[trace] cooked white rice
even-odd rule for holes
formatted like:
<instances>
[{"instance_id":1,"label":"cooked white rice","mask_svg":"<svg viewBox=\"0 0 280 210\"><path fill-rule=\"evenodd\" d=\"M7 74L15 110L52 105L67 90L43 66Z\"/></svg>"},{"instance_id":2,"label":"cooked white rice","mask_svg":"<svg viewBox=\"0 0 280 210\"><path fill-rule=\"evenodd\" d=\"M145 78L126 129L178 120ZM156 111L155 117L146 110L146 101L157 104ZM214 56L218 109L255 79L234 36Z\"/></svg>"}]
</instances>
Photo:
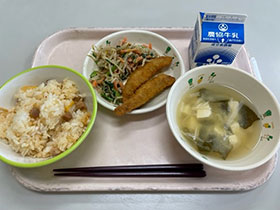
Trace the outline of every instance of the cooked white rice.
<instances>
[{"instance_id":1,"label":"cooked white rice","mask_svg":"<svg viewBox=\"0 0 280 210\"><path fill-rule=\"evenodd\" d=\"M57 155L71 147L79 138L85 130L89 121L90 115L86 108L78 108L78 102L83 103L83 96L79 91L75 83L69 79L65 79L61 82L57 82L56 80L50 80L37 86L25 86L21 88L15 96L17 102L15 107L10 110L0 108L0 138L5 139L12 149L23 156L26 156L42 158L51 157ZM39 116L37 117L32 116L31 110L34 106L39 112ZM66 113L70 113L71 119L66 120L63 117Z\"/></svg>"}]
</instances>

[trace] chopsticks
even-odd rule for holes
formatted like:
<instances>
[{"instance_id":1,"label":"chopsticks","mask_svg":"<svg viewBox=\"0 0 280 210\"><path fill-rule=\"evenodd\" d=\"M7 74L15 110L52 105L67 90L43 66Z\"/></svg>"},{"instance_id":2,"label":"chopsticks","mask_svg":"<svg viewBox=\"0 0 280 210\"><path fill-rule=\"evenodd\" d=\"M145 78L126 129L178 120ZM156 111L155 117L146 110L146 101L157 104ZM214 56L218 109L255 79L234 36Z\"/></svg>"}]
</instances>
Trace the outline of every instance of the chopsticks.
<instances>
[{"instance_id":1,"label":"chopsticks","mask_svg":"<svg viewBox=\"0 0 280 210\"><path fill-rule=\"evenodd\" d=\"M53 169L54 176L67 176L90 177L205 177L206 173L203 169L203 164L162 164L160 165L134 165L112 166L86 167L74 168L67 168Z\"/></svg>"}]
</instances>

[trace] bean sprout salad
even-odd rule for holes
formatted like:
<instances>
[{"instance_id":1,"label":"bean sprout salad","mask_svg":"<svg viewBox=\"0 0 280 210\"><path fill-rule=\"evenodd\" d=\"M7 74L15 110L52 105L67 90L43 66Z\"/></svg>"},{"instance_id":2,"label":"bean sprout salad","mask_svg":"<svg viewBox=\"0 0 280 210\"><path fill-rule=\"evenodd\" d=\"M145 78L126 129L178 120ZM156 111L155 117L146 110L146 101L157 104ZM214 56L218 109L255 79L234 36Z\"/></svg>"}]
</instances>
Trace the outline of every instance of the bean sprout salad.
<instances>
[{"instance_id":1,"label":"bean sprout salad","mask_svg":"<svg viewBox=\"0 0 280 210\"><path fill-rule=\"evenodd\" d=\"M144 44L137 44L129 42L124 37L117 46L112 46L109 40L106 41L106 44L98 48L92 45L92 51L88 56L93 59L97 67L98 68L94 69L90 76L90 81L93 86L104 99L115 105L118 105L122 103L122 90L124 83L130 74L138 68L138 67L143 66L152 59L159 57L159 55L152 47L152 43Z\"/></svg>"}]
</instances>

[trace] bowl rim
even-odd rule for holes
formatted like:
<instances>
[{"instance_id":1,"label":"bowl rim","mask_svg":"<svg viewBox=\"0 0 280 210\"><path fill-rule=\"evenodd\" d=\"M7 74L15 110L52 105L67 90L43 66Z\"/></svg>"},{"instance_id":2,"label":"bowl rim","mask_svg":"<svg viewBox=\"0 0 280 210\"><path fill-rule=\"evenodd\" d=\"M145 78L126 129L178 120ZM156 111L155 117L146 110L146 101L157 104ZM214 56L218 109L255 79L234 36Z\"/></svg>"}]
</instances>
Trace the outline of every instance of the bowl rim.
<instances>
[{"instance_id":1,"label":"bowl rim","mask_svg":"<svg viewBox=\"0 0 280 210\"><path fill-rule=\"evenodd\" d=\"M2 85L0 87L0 92L3 87L16 78L28 72L30 72L36 70L50 68L58 68L66 70L78 76L85 82L89 89L92 96L93 109L90 120L88 124L86 129L77 141L68 149L60 154L45 160L40 161L35 163L21 163L14 161L11 160L0 155L0 160L10 165L22 168L33 168L47 165L55 162L65 157L71 153L73 151L82 143L89 133L94 123L96 118L97 108L97 102L95 93L92 86L86 78L80 73L70 68L64 66L56 65L41 65L43 66L38 66L30 68L19 73L13 76L9 79Z\"/></svg>"},{"instance_id":2,"label":"bowl rim","mask_svg":"<svg viewBox=\"0 0 280 210\"><path fill-rule=\"evenodd\" d=\"M125 30L126 29L118 31L109 34L105 36L96 43L95 46L99 46L106 42L106 40L110 39L113 37L129 33L138 33L147 35L151 35L157 38L162 40L168 44L171 47L178 59L180 68L180 75L178 78L180 77L186 72L183 59L181 55L173 43L163 36L154 32L146 30L138 29L131 29ZM127 114L142 114L154 111L155 110L160 108L166 104L167 100L167 98L152 107L141 108L141 109L134 110ZM98 104L99 103L104 107L112 111L116 108L116 107L108 102L101 100L97 97ZM92 60L87 56L86 57L83 64L83 74L87 79L86 71L89 60ZM87 55L91 52L92 52L92 48L90 48L89 53L88 51ZM99 95L96 90L94 90L98 96L100 96Z\"/></svg>"},{"instance_id":3,"label":"bowl rim","mask_svg":"<svg viewBox=\"0 0 280 210\"><path fill-rule=\"evenodd\" d=\"M218 71L221 69L228 71L236 71L247 76L248 76L256 82L263 88L266 90L266 91L270 96L278 112L278 117L280 120L280 108L279 103L277 99L270 89L263 84L263 83L259 81L252 75L248 73L241 69L234 67L225 65L217 64L211 64L213 65L209 65L196 67L188 71L177 80L175 82L171 88L167 99L166 109L166 113L169 126L177 142L192 156L198 160L210 166L220 169L228 171L243 171L253 169L258 167L262 165L272 158L273 154L274 156L278 150L280 146L280 140L278 135L277 141L278 141L272 151L261 160L255 163L251 164L247 166L222 166L218 163L214 163L204 158L195 151L193 151L183 143L179 134L175 132L175 126L173 122L172 124L171 117L171 112L168 111L170 108L172 102L171 99L172 95L176 88L178 84L182 81L188 76L194 72L201 69L210 68L214 68L219 69Z\"/></svg>"}]
</instances>

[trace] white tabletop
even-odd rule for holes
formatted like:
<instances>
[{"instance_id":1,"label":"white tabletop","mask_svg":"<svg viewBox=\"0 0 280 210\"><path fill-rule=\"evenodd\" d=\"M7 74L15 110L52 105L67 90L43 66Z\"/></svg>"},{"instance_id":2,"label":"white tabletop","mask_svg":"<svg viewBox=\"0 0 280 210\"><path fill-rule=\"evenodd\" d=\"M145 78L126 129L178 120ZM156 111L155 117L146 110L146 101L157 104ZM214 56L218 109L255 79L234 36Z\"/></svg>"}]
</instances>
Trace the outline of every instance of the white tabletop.
<instances>
[{"instance_id":1,"label":"white tabletop","mask_svg":"<svg viewBox=\"0 0 280 210\"><path fill-rule=\"evenodd\" d=\"M280 5L280 0L263 1L241 0L230 1L214 0L210 1L158 0L151 1L147 0L115 0L110 1L102 0L74 1L64 0L57 1L51 0L23 1L7 0L0 0L0 59L1 69L0 84L2 84L9 78L15 74L30 67L34 51L43 39L59 30L71 27L193 27L195 21L199 11L208 11L242 13L249 15L246 24L246 47L250 54L256 58L263 81L272 91L280 101L280 90L279 86L280 78L280 53L278 53L280 28L277 22ZM219 193L199 192L193 193L189 192L183 193L61 193L40 193L28 190L19 184L11 174L8 166L1 162L0 167L0 209L92 209L96 208L101 209L196 209L218 210L223 209L231 210L240 209L267 209L274 210L279 209L280 199L280 167L278 166L269 181L257 189L248 192L234 193Z\"/></svg>"}]
</instances>

